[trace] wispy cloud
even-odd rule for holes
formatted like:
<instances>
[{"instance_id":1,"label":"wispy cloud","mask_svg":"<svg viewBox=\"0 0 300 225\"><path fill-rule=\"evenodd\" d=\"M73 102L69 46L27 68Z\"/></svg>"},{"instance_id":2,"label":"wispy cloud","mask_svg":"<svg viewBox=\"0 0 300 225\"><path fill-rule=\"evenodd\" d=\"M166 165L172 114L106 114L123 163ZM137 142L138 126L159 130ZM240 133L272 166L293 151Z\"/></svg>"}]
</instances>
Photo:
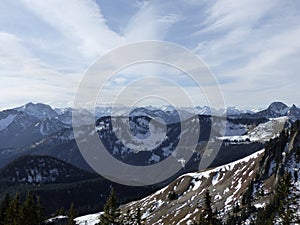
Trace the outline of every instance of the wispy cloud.
<instances>
[{"instance_id":1,"label":"wispy cloud","mask_svg":"<svg viewBox=\"0 0 300 225\"><path fill-rule=\"evenodd\" d=\"M191 49L201 57L212 69L219 81L228 104L242 106L264 106L272 100L282 100L290 104L294 103L299 104L296 89L300 84L298 73L300 69L299 59L300 55L300 24L300 4L296 1L262 0L246 0L238 1L230 0L208 1L181 0L169 1L128 1L118 0L114 1L72 0L61 1L57 0L49 1L46 5L43 1L21 0L18 4L7 0L0 3L0 87L5 96L0 102L0 108L22 104L28 101L42 101L58 106L63 106L68 102L72 102L77 86L88 67L100 56L118 46L136 41L147 40L165 40L177 43ZM124 71L107 85L107 93L114 95L113 91L139 78L139 72L147 76L152 74L158 69L142 66ZM175 81L190 93L193 99L198 99L197 87L191 84L185 76L179 76ZM160 70L160 74L166 78L175 77L171 69ZM162 90L172 90L162 84L152 86L158 94ZM198 104L205 104L199 98Z\"/></svg>"},{"instance_id":2,"label":"wispy cloud","mask_svg":"<svg viewBox=\"0 0 300 225\"><path fill-rule=\"evenodd\" d=\"M202 35L210 37L203 41L199 42L194 51L199 54L211 65L213 70L219 79L225 76L229 77L231 82L222 85L226 98L230 104L235 104L245 106L248 104L257 105L263 105L273 100L279 99L290 103L297 102L298 94L290 95L290 88L300 84L300 80L296 77L300 67L294 63L295 59L300 57L300 41L296 39L299 34L300 25L294 21L299 21L300 17L296 12L300 6L299 4L295 5L290 2L286 4L279 1L235 1L225 0L217 2L207 9L208 15L207 19L203 23L203 28L192 35ZM247 98L247 102L243 101Z\"/></svg>"},{"instance_id":3,"label":"wispy cloud","mask_svg":"<svg viewBox=\"0 0 300 225\"><path fill-rule=\"evenodd\" d=\"M73 1L63 1L56 0L46 3L39 1L23 0L26 6L41 18L51 25L67 40L72 42L73 46L77 46L78 51L85 56L90 57L94 57L104 53L109 49L125 42L121 36L109 29L105 22L105 20L101 13L99 6L94 1L81 1L77 0Z\"/></svg>"},{"instance_id":4,"label":"wispy cloud","mask_svg":"<svg viewBox=\"0 0 300 225\"><path fill-rule=\"evenodd\" d=\"M159 4L154 4L150 1L146 1L142 3L142 4L138 12L134 15L132 17L125 29L124 33L126 38L131 41L148 40L162 40L165 36L171 26L176 23L178 17L174 14L169 14L165 12L162 13L161 9Z\"/></svg>"}]
</instances>

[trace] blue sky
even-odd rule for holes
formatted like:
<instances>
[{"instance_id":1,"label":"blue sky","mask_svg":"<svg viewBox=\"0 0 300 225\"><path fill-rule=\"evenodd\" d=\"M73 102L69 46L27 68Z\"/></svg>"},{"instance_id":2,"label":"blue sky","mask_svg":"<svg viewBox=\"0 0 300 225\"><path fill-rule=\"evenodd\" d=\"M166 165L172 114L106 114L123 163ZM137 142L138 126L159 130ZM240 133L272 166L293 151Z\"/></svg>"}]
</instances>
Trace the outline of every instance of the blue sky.
<instances>
[{"instance_id":1,"label":"blue sky","mask_svg":"<svg viewBox=\"0 0 300 225\"><path fill-rule=\"evenodd\" d=\"M30 101L48 103L56 107L71 106L79 83L85 72L97 59L112 49L125 44L145 40L162 40L176 43L189 49L203 59L215 75L223 91L225 103L243 108L254 107L263 107L276 100L283 101L290 105L294 103L299 106L300 68L300 2L291 0L284 1L276 0L228 0L210 1L186 0L146 1L116 0L109 1L101 0L94 1L88 0L54 0L50 1L28 0L13 1L3 0L0 4L0 87L2 95L0 102L0 109L18 106ZM115 95L116 91L148 71L141 68L120 72L107 86L107 95ZM196 100L196 104L204 104L196 91L189 81L180 76L176 81L181 87L189 91L191 96ZM165 88L156 84L147 84L147 88L157 88L158 93ZM159 74L168 77L172 70L165 70Z\"/></svg>"}]
</instances>

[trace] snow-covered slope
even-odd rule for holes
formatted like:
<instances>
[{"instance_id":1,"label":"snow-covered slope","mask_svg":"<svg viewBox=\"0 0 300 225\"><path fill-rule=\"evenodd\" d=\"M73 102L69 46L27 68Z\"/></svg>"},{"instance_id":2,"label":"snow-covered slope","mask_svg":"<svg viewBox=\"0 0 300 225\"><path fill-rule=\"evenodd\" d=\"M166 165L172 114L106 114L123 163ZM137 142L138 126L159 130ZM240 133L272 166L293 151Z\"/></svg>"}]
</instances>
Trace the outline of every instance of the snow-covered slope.
<instances>
[{"instance_id":1,"label":"snow-covered slope","mask_svg":"<svg viewBox=\"0 0 300 225\"><path fill-rule=\"evenodd\" d=\"M261 150L249 156L237 161L209 170L186 174L178 178L169 185L144 199L121 206L121 210L124 212L130 211L134 214L138 207L142 212L142 218L145 220L146 224L174 224L178 225L183 224L190 224L194 221L197 221L198 213L198 206L201 201L203 194L206 189L210 190L216 207L219 209L223 208L223 214L231 210L236 201L241 200L243 192L246 187L255 176L255 172L259 166L259 162L265 150ZM175 193L176 197L175 199L170 199L170 193Z\"/></svg>"},{"instance_id":2,"label":"snow-covered slope","mask_svg":"<svg viewBox=\"0 0 300 225\"><path fill-rule=\"evenodd\" d=\"M142 212L142 218L146 224L193 224L199 220L200 210L203 205L204 194L205 190L209 190L211 197L213 210L218 209L218 217L225 222L234 211L241 224L250 224L251 220L255 221L258 211L262 212L270 204L275 202L271 200L277 196L277 186L282 184L281 180L284 174L290 173L291 181L287 198L289 203L282 202L293 211L294 215L300 215L300 189L299 184L300 170L300 124L299 122L281 132L280 136L269 141L265 149L263 149L249 156L231 163L214 168L194 173L189 173L181 176L164 188L147 197L137 201L129 203L121 207L122 213L130 212L133 216L139 208ZM282 214L275 214L273 224L282 224ZM276 210L280 210L273 205L271 209ZM296 217L289 221L297 221ZM267 208L266 215L270 215Z\"/></svg>"},{"instance_id":3,"label":"snow-covered slope","mask_svg":"<svg viewBox=\"0 0 300 225\"><path fill-rule=\"evenodd\" d=\"M39 119L53 118L57 116L57 112L54 110L48 105L40 103L35 104L30 102L23 106L16 108L15 109L15 110L26 113L26 114L30 115Z\"/></svg>"},{"instance_id":4,"label":"snow-covered slope","mask_svg":"<svg viewBox=\"0 0 300 225\"><path fill-rule=\"evenodd\" d=\"M40 119L31 115L21 112L14 110L8 110L6 111L0 112L0 141L1 145L0 148L12 148L24 146L32 143L46 136L50 135L63 129L67 126L57 119L51 117L43 118L45 119Z\"/></svg>"},{"instance_id":5,"label":"snow-covered slope","mask_svg":"<svg viewBox=\"0 0 300 225\"><path fill-rule=\"evenodd\" d=\"M91 214L79 217L78 216L75 220L77 225L95 225L99 222L99 218L102 213L102 212L99 213Z\"/></svg>"},{"instance_id":6,"label":"snow-covered slope","mask_svg":"<svg viewBox=\"0 0 300 225\"><path fill-rule=\"evenodd\" d=\"M6 115L3 115L1 119L0 120L0 131L4 130L5 129L12 123L16 116L15 114L10 114Z\"/></svg>"},{"instance_id":7,"label":"snow-covered slope","mask_svg":"<svg viewBox=\"0 0 300 225\"><path fill-rule=\"evenodd\" d=\"M235 135L219 137L220 140L224 140L234 142L234 141L239 142L252 141L263 142L267 141L276 136L284 129L285 125L288 120L288 117L281 117L277 118L271 119L268 122L259 124L259 125L254 127L246 132L246 134L242 135Z\"/></svg>"},{"instance_id":8,"label":"snow-covered slope","mask_svg":"<svg viewBox=\"0 0 300 225\"><path fill-rule=\"evenodd\" d=\"M75 221L77 225L95 225L100 222L99 218L101 214L104 214L101 212L99 213L91 214L83 216L82 216L75 218ZM62 215L58 215L60 216L53 217L49 219L46 220L46 225L58 224L66 224L66 223L68 220L68 216Z\"/></svg>"}]
</instances>

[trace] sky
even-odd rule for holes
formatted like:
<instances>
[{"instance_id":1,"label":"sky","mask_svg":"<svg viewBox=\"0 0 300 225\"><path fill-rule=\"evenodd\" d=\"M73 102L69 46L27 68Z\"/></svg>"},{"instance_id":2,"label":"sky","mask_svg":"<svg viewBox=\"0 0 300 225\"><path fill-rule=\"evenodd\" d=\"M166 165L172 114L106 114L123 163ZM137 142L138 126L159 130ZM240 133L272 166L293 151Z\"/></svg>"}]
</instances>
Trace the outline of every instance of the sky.
<instances>
[{"instance_id":1,"label":"sky","mask_svg":"<svg viewBox=\"0 0 300 225\"><path fill-rule=\"evenodd\" d=\"M300 68L300 2L291 0L217 0L168 0L164 1L120 0L63 0L42 1L38 0L2 0L0 4L0 88L1 92L0 109L15 107L30 102L40 102L49 104L55 107L65 107L73 105L77 89L84 75L95 62L112 50L127 44L148 40L166 41L185 47L201 58L214 75L223 94L225 105L243 108L265 107L274 101L282 101L289 105L295 104L299 106ZM105 84L104 92L99 96L98 104L109 104L131 83L140 78L150 76L159 76L183 88L198 106L206 104L204 96L190 80L188 76L173 68L167 68L163 65L147 65L131 65L113 76ZM166 82L147 82L131 93L138 96L138 90L151 89L158 93L172 91ZM184 101L178 102L184 106Z\"/></svg>"}]
</instances>

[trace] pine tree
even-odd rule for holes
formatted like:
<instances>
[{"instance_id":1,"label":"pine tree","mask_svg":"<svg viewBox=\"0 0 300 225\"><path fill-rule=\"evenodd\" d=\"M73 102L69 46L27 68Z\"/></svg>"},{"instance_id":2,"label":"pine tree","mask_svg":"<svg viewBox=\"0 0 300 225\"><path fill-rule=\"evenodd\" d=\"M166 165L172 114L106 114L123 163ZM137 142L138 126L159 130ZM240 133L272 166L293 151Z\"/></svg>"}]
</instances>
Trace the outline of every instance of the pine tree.
<instances>
[{"instance_id":1,"label":"pine tree","mask_svg":"<svg viewBox=\"0 0 300 225\"><path fill-rule=\"evenodd\" d=\"M54 214L57 216L61 215L65 215L65 211L64 207L60 207L62 208L57 209Z\"/></svg>"},{"instance_id":2,"label":"pine tree","mask_svg":"<svg viewBox=\"0 0 300 225\"><path fill-rule=\"evenodd\" d=\"M104 206L104 215L103 213L100 217L100 223L97 224L101 225L119 225L119 219L120 213L118 207L118 203L117 198L115 194L113 187L110 192L110 194Z\"/></svg>"},{"instance_id":3,"label":"pine tree","mask_svg":"<svg viewBox=\"0 0 300 225\"><path fill-rule=\"evenodd\" d=\"M212 203L210 194L209 190L206 190L204 198L204 202L203 207L200 211L199 221L199 225L216 225L221 224L221 221L217 219L217 209L214 213L212 207Z\"/></svg>"},{"instance_id":4,"label":"pine tree","mask_svg":"<svg viewBox=\"0 0 300 225\"><path fill-rule=\"evenodd\" d=\"M68 213L68 220L67 225L76 225L76 221L74 220L76 216L76 210L74 209L74 205L72 202L69 210Z\"/></svg>"},{"instance_id":5,"label":"pine tree","mask_svg":"<svg viewBox=\"0 0 300 225\"><path fill-rule=\"evenodd\" d=\"M252 194L254 189L254 183L255 182L251 181L246 191L243 195L242 200L242 204L244 205L248 205L251 203L253 196L252 198Z\"/></svg>"},{"instance_id":6,"label":"pine tree","mask_svg":"<svg viewBox=\"0 0 300 225\"><path fill-rule=\"evenodd\" d=\"M4 223L6 219L5 219L7 212L8 207L9 209L10 202L11 200L9 194L6 194L2 202L1 201L0 210L0 225L5 225L5 223Z\"/></svg>"},{"instance_id":7,"label":"pine tree","mask_svg":"<svg viewBox=\"0 0 300 225\"><path fill-rule=\"evenodd\" d=\"M264 208L266 209L259 209L258 213L257 214L256 223L254 224L259 225L273 225L275 209L274 206L274 201L272 201Z\"/></svg>"},{"instance_id":8,"label":"pine tree","mask_svg":"<svg viewBox=\"0 0 300 225\"><path fill-rule=\"evenodd\" d=\"M282 224L285 225L290 224L291 222L294 218L294 211L290 206L290 196L291 192L292 180L291 174L286 172L283 176L279 181L275 189L275 207L277 208L278 214L282 221Z\"/></svg>"},{"instance_id":9,"label":"pine tree","mask_svg":"<svg viewBox=\"0 0 300 225\"><path fill-rule=\"evenodd\" d=\"M7 225L19 225L20 211L20 197L19 193L16 193L14 197L10 202L8 207L5 213L5 217L4 224Z\"/></svg>"},{"instance_id":10,"label":"pine tree","mask_svg":"<svg viewBox=\"0 0 300 225\"><path fill-rule=\"evenodd\" d=\"M205 217L208 223L211 224L212 224L213 218L213 213L211 205L212 201L211 203L211 197L209 191L210 190L206 190L205 194L204 203L204 211Z\"/></svg>"},{"instance_id":11,"label":"pine tree","mask_svg":"<svg viewBox=\"0 0 300 225\"><path fill-rule=\"evenodd\" d=\"M21 207L20 212L20 216L19 216L21 224L24 225L38 225L40 221L38 221L37 210L35 203L35 200L33 194L30 192L28 192L27 196L24 202Z\"/></svg>"}]
</instances>

